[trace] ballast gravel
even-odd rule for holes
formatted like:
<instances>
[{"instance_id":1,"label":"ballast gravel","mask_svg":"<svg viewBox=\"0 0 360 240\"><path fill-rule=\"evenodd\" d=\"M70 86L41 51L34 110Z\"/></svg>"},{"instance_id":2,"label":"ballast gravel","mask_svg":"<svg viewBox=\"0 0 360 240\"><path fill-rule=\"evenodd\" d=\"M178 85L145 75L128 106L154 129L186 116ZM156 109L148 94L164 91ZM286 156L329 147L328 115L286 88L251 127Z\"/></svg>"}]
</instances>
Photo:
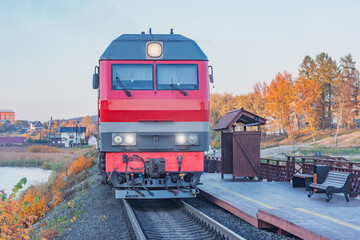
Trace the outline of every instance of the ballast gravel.
<instances>
[{"instance_id":1,"label":"ballast gravel","mask_svg":"<svg viewBox=\"0 0 360 240\"><path fill-rule=\"evenodd\" d=\"M126 213L124 207L119 199L115 199L115 195L114 190L107 185L101 184L101 177L98 173L97 164L89 170L85 179L74 187L75 189L60 205L48 213L46 217L34 226L35 231L39 232L44 229L43 225L51 226L50 222L65 221L66 225L60 225L63 228L55 230L60 233L55 239L64 240L73 240L84 239L88 240L97 239L105 240L110 239L124 239L128 240L135 239L131 226L127 219ZM257 228L240 219L229 212L206 200L199 197L195 199L185 199L185 201L215 220L247 239L266 240L276 240L295 239ZM75 214L77 219L70 220Z\"/></svg>"},{"instance_id":2,"label":"ballast gravel","mask_svg":"<svg viewBox=\"0 0 360 240\"><path fill-rule=\"evenodd\" d=\"M243 237L249 240L280 240L299 239L295 237L288 237L281 235L268 231L261 229L259 229L240 219L231 213L208 201L200 197L195 198L197 199L184 199L184 201L205 214L216 221L238 234Z\"/></svg>"},{"instance_id":3,"label":"ballast gravel","mask_svg":"<svg viewBox=\"0 0 360 240\"><path fill-rule=\"evenodd\" d=\"M81 239L90 240L126 239L127 240L135 239L132 229L127 219L125 210L120 200L115 198L115 193L109 186L101 184L101 178L98 172L98 167L95 166L90 169L90 175L81 184L82 188L76 192L49 213L44 220L48 222L60 221L65 218L68 220L60 236L56 237L56 239L77 240ZM74 210L78 212L78 216L73 222L69 221L74 214ZM74 201L73 208L69 207L69 201Z\"/></svg>"}]
</instances>

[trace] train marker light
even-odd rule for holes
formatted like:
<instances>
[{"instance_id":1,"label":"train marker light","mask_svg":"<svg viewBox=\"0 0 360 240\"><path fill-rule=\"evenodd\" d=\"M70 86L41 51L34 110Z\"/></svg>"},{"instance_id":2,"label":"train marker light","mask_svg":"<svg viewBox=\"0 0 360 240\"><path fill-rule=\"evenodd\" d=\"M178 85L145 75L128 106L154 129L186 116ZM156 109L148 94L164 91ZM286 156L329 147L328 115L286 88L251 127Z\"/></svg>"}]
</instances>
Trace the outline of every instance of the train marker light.
<instances>
[{"instance_id":1,"label":"train marker light","mask_svg":"<svg viewBox=\"0 0 360 240\"><path fill-rule=\"evenodd\" d=\"M163 46L161 42L148 42L147 44L147 48L146 53L147 51L147 56L151 58L161 58L163 53Z\"/></svg>"},{"instance_id":2,"label":"train marker light","mask_svg":"<svg viewBox=\"0 0 360 240\"><path fill-rule=\"evenodd\" d=\"M198 135L194 134L189 134L188 136L188 140L187 138L189 144L193 145L197 143L198 143L199 137L198 139Z\"/></svg>"},{"instance_id":3,"label":"train marker light","mask_svg":"<svg viewBox=\"0 0 360 240\"><path fill-rule=\"evenodd\" d=\"M175 144L178 145L184 145L186 143L187 139L185 134L181 133L177 134L175 136Z\"/></svg>"}]
</instances>

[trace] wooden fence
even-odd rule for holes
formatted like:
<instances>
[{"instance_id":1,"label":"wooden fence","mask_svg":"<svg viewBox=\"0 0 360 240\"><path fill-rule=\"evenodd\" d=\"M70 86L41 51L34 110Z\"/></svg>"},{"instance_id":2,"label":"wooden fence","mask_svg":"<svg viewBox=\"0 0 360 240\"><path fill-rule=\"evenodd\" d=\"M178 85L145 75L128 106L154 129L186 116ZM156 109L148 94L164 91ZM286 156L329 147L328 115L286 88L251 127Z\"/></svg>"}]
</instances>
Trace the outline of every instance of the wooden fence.
<instances>
[{"instance_id":1,"label":"wooden fence","mask_svg":"<svg viewBox=\"0 0 360 240\"><path fill-rule=\"evenodd\" d=\"M354 177L351 180L351 187L352 195L360 193L360 163L351 161L342 157L316 156L287 156L287 160L267 159L261 158L261 178L265 179L268 181L291 181L292 175L297 173L306 174L313 174L313 169L315 165L329 165L331 170L333 171L350 172L354 173Z\"/></svg>"},{"instance_id":2,"label":"wooden fence","mask_svg":"<svg viewBox=\"0 0 360 240\"><path fill-rule=\"evenodd\" d=\"M329 165L331 170L333 171L350 172L354 173L354 177L351 180L351 186L352 196L360 193L360 162L354 162L342 157L316 156L287 156L287 160L271 159L261 158L260 177L261 179L265 179L268 181L286 181L290 182L292 180L292 176L297 173L304 174L313 174L313 169L315 165ZM215 160L215 166L216 172L221 172L221 157L210 157L205 156L206 159L210 160Z\"/></svg>"}]
</instances>

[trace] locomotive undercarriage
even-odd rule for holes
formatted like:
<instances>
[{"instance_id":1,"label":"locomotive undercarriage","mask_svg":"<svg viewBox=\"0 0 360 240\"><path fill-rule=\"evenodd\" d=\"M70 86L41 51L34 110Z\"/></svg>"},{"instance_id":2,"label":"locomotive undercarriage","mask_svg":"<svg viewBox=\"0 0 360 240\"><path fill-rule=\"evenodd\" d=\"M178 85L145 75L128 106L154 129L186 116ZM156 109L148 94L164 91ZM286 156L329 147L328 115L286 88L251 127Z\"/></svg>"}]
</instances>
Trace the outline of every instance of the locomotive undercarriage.
<instances>
[{"instance_id":1,"label":"locomotive undercarriage","mask_svg":"<svg viewBox=\"0 0 360 240\"><path fill-rule=\"evenodd\" d=\"M136 155L129 156L125 154L123 156L123 162L126 163L126 167L125 172L118 172L116 168L110 173L105 171L106 161L104 152L100 154L99 168L102 175L102 183L110 185L116 189L116 198L136 199L141 198L188 198L195 197L199 191L196 187L199 183L202 172L181 172L182 157L178 155L177 162L178 160L179 171L175 172L165 172L165 158L149 158L145 160ZM144 164L141 168L135 169L128 168L128 164L133 161L140 161ZM135 172L130 170L138 170ZM140 173L139 170L143 170Z\"/></svg>"}]
</instances>

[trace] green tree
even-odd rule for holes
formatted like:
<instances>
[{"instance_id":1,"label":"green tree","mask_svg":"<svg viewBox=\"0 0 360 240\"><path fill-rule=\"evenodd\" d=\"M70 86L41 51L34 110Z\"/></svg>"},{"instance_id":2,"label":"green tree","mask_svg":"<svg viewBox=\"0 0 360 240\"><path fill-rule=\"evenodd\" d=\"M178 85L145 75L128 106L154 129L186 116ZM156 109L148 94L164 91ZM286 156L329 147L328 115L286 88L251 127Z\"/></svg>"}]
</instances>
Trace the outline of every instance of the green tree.
<instances>
[{"instance_id":1,"label":"green tree","mask_svg":"<svg viewBox=\"0 0 360 240\"><path fill-rule=\"evenodd\" d=\"M334 95L334 84L337 77L339 73L336 61L331 58L327 53L322 52L316 56L315 63L316 63L316 67L315 71L314 78L318 83L320 87L321 92L319 106L320 104L320 126L322 129L331 128L331 125L333 118L332 108Z\"/></svg>"}]
</instances>

